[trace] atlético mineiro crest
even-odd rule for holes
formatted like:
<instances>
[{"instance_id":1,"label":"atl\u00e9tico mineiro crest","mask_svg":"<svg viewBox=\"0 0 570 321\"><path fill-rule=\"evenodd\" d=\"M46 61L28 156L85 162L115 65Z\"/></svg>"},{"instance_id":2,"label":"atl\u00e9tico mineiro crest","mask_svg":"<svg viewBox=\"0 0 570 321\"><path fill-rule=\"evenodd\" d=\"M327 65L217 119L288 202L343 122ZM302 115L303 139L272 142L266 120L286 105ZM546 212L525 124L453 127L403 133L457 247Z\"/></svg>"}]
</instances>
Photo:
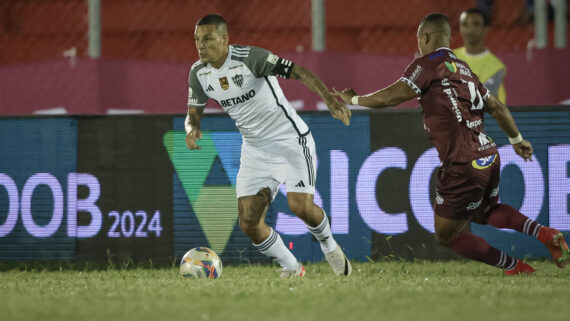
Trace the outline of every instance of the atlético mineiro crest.
<instances>
[{"instance_id":1,"label":"atl\u00e9tico mineiro crest","mask_svg":"<svg viewBox=\"0 0 570 321\"><path fill-rule=\"evenodd\" d=\"M229 83L227 77L221 77L223 78L219 78L220 85L223 90L225 90L229 89Z\"/></svg>"},{"instance_id":2,"label":"atl\u00e9tico mineiro crest","mask_svg":"<svg viewBox=\"0 0 570 321\"><path fill-rule=\"evenodd\" d=\"M240 74L236 74L233 78L232 76L232 80L237 86L242 87L243 83L243 75Z\"/></svg>"}]
</instances>

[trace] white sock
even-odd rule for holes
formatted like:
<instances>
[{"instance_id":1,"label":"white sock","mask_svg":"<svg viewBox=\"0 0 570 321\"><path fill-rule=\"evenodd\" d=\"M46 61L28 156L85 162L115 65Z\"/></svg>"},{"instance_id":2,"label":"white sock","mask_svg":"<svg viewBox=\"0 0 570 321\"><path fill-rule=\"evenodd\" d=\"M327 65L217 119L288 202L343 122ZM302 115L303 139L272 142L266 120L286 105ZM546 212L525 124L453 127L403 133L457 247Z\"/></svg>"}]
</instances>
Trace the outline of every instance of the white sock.
<instances>
[{"instance_id":1,"label":"white sock","mask_svg":"<svg viewBox=\"0 0 570 321\"><path fill-rule=\"evenodd\" d=\"M333 237L330 226L328 218L326 214L323 209L324 218L322 222L318 226L314 227L307 226L309 230L315 237L319 242L322 250L324 254L328 254L336 249L337 244Z\"/></svg>"},{"instance_id":2,"label":"white sock","mask_svg":"<svg viewBox=\"0 0 570 321\"><path fill-rule=\"evenodd\" d=\"M291 252L285 245L280 236L274 229L270 227L271 231L269 237L259 244L253 244L259 252L272 259L276 262L281 265L284 270L296 270L299 264L296 258Z\"/></svg>"}]
</instances>

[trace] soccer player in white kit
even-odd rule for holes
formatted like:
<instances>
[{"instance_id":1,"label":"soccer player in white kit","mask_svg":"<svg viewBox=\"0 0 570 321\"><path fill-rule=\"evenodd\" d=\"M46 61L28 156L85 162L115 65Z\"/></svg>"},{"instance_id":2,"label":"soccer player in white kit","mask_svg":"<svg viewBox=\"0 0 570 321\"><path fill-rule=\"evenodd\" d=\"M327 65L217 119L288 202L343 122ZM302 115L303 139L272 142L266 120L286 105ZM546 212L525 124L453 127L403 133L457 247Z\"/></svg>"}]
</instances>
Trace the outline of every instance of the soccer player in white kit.
<instances>
[{"instance_id":1,"label":"soccer player in white kit","mask_svg":"<svg viewBox=\"0 0 570 321\"><path fill-rule=\"evenodd\" d=\"M196 143L201 136L200 125L203 109L209 98L214 99L234 120L243 137L240 164L236 185L240 227L260 252L274 260L282 267L281 277L303 276L306 270L285 245L277 232L265 223L265 213L276 195L280 184L286 183L288 204L292 212L306 223L309 230L319 242L325 257L336 275L351 275L352 267L341 248L333 238L325 211L314 203L316 172L316 155L315 144L309 128L293 109L280 88L276 76L300 80L305 86L319 94L328 107L333 117L348 125L351 114L347 106L334 98L320 79L309 70L277 56L264 49L250 46L229 45L228 27L222 16L211 14L203 17L196 23L195 40L200 59L192 66L189 77L188 113L185 121L186 145L190 150L201 149Z\"/></svg>"}]
</instances>

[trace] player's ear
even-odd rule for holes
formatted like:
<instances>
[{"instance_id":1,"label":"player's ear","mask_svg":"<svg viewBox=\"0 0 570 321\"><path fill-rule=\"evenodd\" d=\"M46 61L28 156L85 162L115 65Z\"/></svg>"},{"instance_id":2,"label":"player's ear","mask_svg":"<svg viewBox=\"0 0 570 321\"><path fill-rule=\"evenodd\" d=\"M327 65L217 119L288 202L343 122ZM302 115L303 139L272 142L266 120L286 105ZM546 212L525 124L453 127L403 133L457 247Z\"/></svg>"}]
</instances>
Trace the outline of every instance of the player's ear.
<instances>
[{"instance_id":1,"label":"player's ear","mask_svg":"<svg viewBox=\"0 0 570 321\"><path fill-rule=\"evenodd\" d=\"M222 34L222 37L224 45L228 45L229 43L229 36L228 34L224 34L223 36Z\"/></svg>"},{"instance_id":2,"label":"player's ear","mask_svg":"<svg viewBox=\"0 0 570 321\"><path fill-rule=\"evenodd\" d=\"M431 38L429 33L425 32L422 33L422 38L421 38L424 44L426 45L430 42Z\"/></svg>"}]
</instances>

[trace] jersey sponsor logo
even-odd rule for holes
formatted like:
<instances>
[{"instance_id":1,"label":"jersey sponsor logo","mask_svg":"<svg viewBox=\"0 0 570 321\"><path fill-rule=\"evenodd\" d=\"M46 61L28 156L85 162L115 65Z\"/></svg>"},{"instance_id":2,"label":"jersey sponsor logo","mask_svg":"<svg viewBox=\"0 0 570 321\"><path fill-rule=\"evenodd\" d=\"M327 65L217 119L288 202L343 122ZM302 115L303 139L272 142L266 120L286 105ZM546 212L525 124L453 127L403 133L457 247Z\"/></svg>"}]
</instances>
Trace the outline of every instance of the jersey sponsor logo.
<instances>
[{"instance_id":1,"label":"jersey sponsor logo","mask_svg":"<svg viewBox=\"0 0 570 321\"><path fill-rule=\"evenodd\" d=\"M458 69L455 63L456 62L452 62L450 63L446 61L445 64L445 65L449 71L454 72L454 73L457 72L457 68Z\"/></svg>"},{"instance_id":2,"label":"jersey sponsor logo","mask_svg":"<svg viewBox=\"0 0 570 321\"><path fill-rule=\"evenodd\" d=\"M466 66L460 63L456 63L454 62L455 66L456 64L456 69L458 68L461 75L464 75L472 78L471 72L469 68Z\"/></svg>"},{"instance_id":3,"label":"jersey sponsor logo","mask_svg":"<svg viewBox=\"0 0 570 321\"><path fill-rule=\"evenodd\" d=\"M477 120L476 120L472 122L468 120L466 120L466 123L467 127L471 129L472 128L477 127L482 125L482 121L483 120L479 119Z\"/></svg>"},{"instance_id":4,"label":"jersey sponsor logo","mask_svg":"<svg viewBox=\"0 0 570 321\"><path fill-rule=\"evenodd\" d=\"M227 68L230 70L236 69L238 68L242 68L245 66L242 64L234 66Z\"/></svg>"},{"instance_id":5,"label":"jersey sponsor logo","mask_svg":"<svg viewBox=\"0 0 570 321\"><path fill-rule=\"evenodd\" d=\"M449 80L447 78L443 78L441 81L442 86L446 87L449 86L450 86Z\"/></svg>"},{"instance_id":6,"label":"jersey sponsor logo","mask_svg":"<svg viewBox=\"0 0 570 321\"><path fill-rule=\"evenodd\" d=\"M235 76L231 78L234 83L235 84L239 87L241 88L243 84L243 79L244 81L243 75L239 74L236 74Z\"/></svg>"},{"instance_id":7,"label":"jersey sponsor logo","mask_svg":"<svg viewBox=\"0 0 570 321\"><path fill-rule=\"evenodd\" d=\"M496 144L491 137L482 132L480 134L479 132L478 138L481 146L480 146L476 149L479 151L483 151L487 149L489 149L496 146Z\"/></svg>"},{"instance_id":8,"label":"jersey sponsor logo","mask_svg":"<svg viewBox=\"0 0 570 321\"><path fill-rule=\"evenodd\" d=\"M255 90L252 89L252 90L247 93L240 96L227 99L218 101L222 107L230 107L230 106L238 104L243 103L254 97L256 94Z\"/></svg>"},{"instance_id":9,"label":"jersey sponsor logo","mask_svg":"<svg viewBox=\"0 0 570 321\"><path fill-rule=\"evenodd\" d=\"M491 143L481 146L477 147L477 151L483 151L491 148L496 147L496 143L495 142L491 142Z\"/></svg>"},{"instance_id":10,"label":"jersey sponsor logo","mask_svg":"<svg viewBox=\"0 0 570 321\"><path fill-rule=\"evenodd\" d=\"M188 92L188 97L192 97L193 91L191 87L189 87Z\"/></svg>"},{"instance_id":11,"label":"jersey sponsor logo","mask_svg":"<svg viewBox=\"0 0 570 321\"><path fill-rule=\"evenodd\" d=\"M422 71L422 67L419 65L417 65L414 71L410 77L409 78L408 77L409 81L414 82L419 75L420 75Z\"/></svg>"},{"instance_id":12,"label":"jersey sponsor logo","mask_svg":"<svg viewBox=\"0 0 570 321\"><path fill-rule=\"evenodd\" d=\"M186 104L191 105L195 105L199 104L198 101L198 99L197 98L193 98L189 97L188 99L188 103Z\"/></svg>"},{"instance_id":13,"label":"jersey sponsor logo","mask_svg":"<svg viewBox=\"0 0 570 321\"><path fill-rule=\"evenodd\" d=\"M477 169L485 169L491 166L494 162L496 158L496 155L492 155L492 156L485 157L477 159L472 161L472 166Z\"/></svg>"},{"instance_id":14,"label":"jersey sponsor logo","mask_svg":"<svg viewBox=\"0 0 570 321\"><path fill-rule=\"evenodd\" d=\"M481 204L483 199L481 198L479 201L470 203L468 205L466 208L466 210L474 210L478 208Z\"/></svg>"},{"instance_id":15,"label":"jersey sponsor logo","mask_svg":"<svg viewBox=\"0 0 570 321\"><path fill-rule=\"evenodd\" d=\"M273 54L269 54L267 58L267 61L272 64L276 64L279 58L279 57Z\"/></svg>"},{"instance_id":16,"label":"jersey sponsor logo","mask_svg":"<svg viewBox=\"0 0 570 321\"><path fill-rule=\"evenodd\" d=\"M220 85L223 90L225 90L229 89L229 83L227 77L221 77L223 78L219 78Z\"/></svg>"},{"instance_id":17,"label":"jersey sponsor logo","mask_svg":"<svg viewBox=\"0 0 570 321\"><path fill-rule=\"evenodd\" d=\"M461 111L459 110L457 100L454 95L451 89L447 88L448 89L444 89L443 92L446 93L452 104L452 108L456 115L456 118L458 122L461 122L463 120L462 117Z\"/></svg>"}]
</instances>

